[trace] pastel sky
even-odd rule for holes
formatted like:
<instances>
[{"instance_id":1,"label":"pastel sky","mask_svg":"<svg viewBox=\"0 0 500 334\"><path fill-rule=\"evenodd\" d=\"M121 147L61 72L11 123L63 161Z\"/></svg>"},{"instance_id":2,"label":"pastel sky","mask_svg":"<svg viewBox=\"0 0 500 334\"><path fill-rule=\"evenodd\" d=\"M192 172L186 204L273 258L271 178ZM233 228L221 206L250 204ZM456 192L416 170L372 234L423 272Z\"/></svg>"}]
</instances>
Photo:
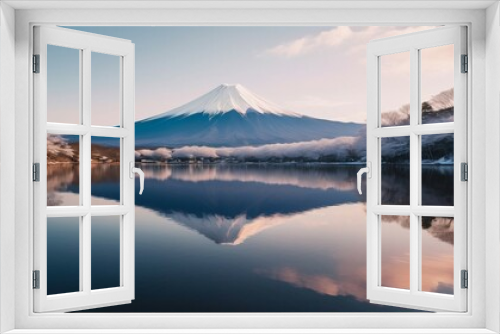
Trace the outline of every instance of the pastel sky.
<instances>
[{"instance_id":1,"label":"pastel sky","mask_svg":"<svg viewBox=\"0 0 500 334\"><path fill-rule=\"evenodd\" d=\"M223 83L238 83L264 98L295 112L314 117L334 120L366 122L366 46L369 40L428 29L432 27L317 27L294 27L70 27L79 30L132 40L136 47L136 119L141 119L161 113L186 103ZM49 121L62 120L73 123L71 113L77 114L78 98L78 55L69 58L68 51L53 47L49 55ZM118 106L118 62L116 57L96 55L93 59L93 123L99 125L117 124ZM425 86L422 90L423 97L429 97L453 86L453 75L449 49L431 53L426 64ZM383 73L384 89L392 96L386 107L390 109L396 109L408 102L408 70L403 66L395 66Z\"/></svg>"}]
</instances>

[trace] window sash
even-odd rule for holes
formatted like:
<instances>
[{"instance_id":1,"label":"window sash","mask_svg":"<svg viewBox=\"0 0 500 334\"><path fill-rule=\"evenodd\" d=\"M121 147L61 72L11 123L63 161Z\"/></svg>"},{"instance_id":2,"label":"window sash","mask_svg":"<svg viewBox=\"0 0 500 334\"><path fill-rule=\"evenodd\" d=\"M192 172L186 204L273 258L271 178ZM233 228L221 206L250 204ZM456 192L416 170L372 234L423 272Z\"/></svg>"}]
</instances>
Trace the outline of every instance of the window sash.
<instances>
[{"instance_id":1,"label":"window sash","mask_svg":"<svg viewBox=\"0 0 500 334\"><path fill-rule=\"evenodd\" d=\"M34 45L34 54L40 54L40 73L34 74L34 161L40 163L40 181L33 185L34 205L34 257L33 270L40 270L40 288L33 290L35 312L72 311L131 302L134 297L134 228L135 220L134 179L129 177L130 163L134 162L134 45L129 41L67 29L40 26L35 28ZM80 124L47 123L47 110L47 45L53 45L80 50ZM47 296L47 217L79 217L80 263L80 291ZM47 134L79 135L80 139L80 206L47 206L46 142ZM120 215L120 286L115 288L91 290L91 216ZM93 126L91 122L91 52L120 56L120 127ZM91 206L91 136L120 138L120 185L121 205Z\"/></svg>"},{"instance_id":2,"label":"window sash","mask_svg":"<svg viewBox=\"0 0 500 334\"><path fill-rule=\"evenodd\" d=\"M460 271L467 268L467 183L460 181L460 162L467 162L467 137L466 108L467 76L460 73L460 64L461 54L467 54L465 39L467 28L455 26L435 29L373 41L369 43L367 55L368 77L367 159L372 165L372 177L367 180L367 297L371 302L426 310L442 310L463 312L467 311L467 289L461 289ZM420 73L419 50L441 46L454 44L455 69L454 74L454 123L419 124L420 98ZM454 217L454 295L450 296L420 291L421 269L420 217L424 215L450 217ZM454 191L455 205L451 207L423 206L418 204L421 191L421 151L419 135L440 133L454 133ZM410 125L398 127L381 127L380 94L380 57L401 52L410 52ZM404 290L381 286L381 243L380 214L395 215L406 215L410 217L410 290ZM380 138L410 136L410 206L381 205L381 153Z\"/></svg>"}]
</instances>

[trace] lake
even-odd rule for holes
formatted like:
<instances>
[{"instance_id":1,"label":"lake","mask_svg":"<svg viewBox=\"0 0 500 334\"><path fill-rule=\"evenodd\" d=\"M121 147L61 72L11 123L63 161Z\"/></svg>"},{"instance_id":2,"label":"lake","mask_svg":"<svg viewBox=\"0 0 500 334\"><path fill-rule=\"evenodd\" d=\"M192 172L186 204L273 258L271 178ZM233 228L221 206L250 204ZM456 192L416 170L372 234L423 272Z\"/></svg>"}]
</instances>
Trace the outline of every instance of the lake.
<instances>
[{"instance_id":1,"label":"lake","mask_svg":"<svg viewBox=\"0 0 500 334\"><path fill-rule=\"evenodd\" d=\"M362 165L306 164L247 164L185 165L141 164L146 176L144 194L136 196L136 298L131 304L98 309L90 312L400 312L409 310L370 304L366 299L366 208L364 196L358 194L356 188L356 173ZM424 217L422 221L422 288L426 291L453 293L453 219ZM382 217L382 285L403 288L409 285L409 217ZM119 239L114 237L117 225L95 217L92 236L92 274L92 286L98 288L119 284ZM78 166L73 164L48 165L49 205L68 205L78 203ZM78 288L78 266L69 267L66 257L77 249L72 245L49 246L48 257L49 294ZM431 205L453 205L453 166L423 166L424 198ZM119 199L119 164L92 164L92 204L116 204ZM386 204L404 204L409 201L409 171L407 165L388 165L383 167L382 184L382 201ZM48 238L58 240L73 232L64 230L63 222L48 223Z\"/></svg>"}]
</instances>

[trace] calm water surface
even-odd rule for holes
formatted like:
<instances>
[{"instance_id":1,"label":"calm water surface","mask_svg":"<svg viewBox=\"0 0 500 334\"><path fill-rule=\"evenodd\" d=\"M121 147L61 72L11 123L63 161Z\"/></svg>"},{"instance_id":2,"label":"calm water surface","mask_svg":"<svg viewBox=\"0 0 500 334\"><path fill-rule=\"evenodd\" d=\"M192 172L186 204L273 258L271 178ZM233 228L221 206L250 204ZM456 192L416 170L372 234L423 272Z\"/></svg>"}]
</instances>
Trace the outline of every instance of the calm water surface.
<instances>
[{"instance_id":1,"label":"calm water surface","mask_svg":"<svg viewBox=\"0 0 500 334\"><path fill-rule=\"evenodd\" d=\"M370 304L365 298L366 236L366 213L365 198L356 192L356 173L361 166L317 165L164 165L142 164L146 177L144 194L136 197L136 298L131 304L92 310L107 312L369 312L406 311L401 309ZM422 235L423 249L423 290L453 294L453 220L433 218L423 219ZM384 286L403 287L409 282L409 217L391 217L383 220L382 281ZM93 233L93 257L98 264L92 267L92 286L101 287L114 286L118 276L116 229L111 221L100 224L100 234ZM70 164L49 165L49 204L64 205L78 198L78 167ZM78 268L68 269L71 244L49 247L49 292L56 293L71 282L78 290ZM119 197L119 165L94 164L92 174L93 204L115 204ZM429 201L445 205L452 205L452 167L428 167L424 168L425 196ZM384 167L382 192L385 203L403 204L408 198L408 166ZM67 232L56 222L49 225L49 238L60 240ZM67 275L61 278L60 271L64 269Z\"/></svg>"}]
</instances>

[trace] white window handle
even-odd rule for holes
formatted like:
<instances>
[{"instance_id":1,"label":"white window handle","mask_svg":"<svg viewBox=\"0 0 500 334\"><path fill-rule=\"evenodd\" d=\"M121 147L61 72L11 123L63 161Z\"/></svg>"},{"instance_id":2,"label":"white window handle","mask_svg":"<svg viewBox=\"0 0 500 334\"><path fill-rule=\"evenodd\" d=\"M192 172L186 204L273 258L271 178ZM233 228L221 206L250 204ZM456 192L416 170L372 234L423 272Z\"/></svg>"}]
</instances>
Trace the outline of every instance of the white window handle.
<instances>
[{"instance_id":1,"label":"white window handle","mask_svg":"<svg viewBox=\"0 0 500 334\"><path fill-rule=\"evenodd\" d=\"M135 173L139 174L140 184L140 189L139 194L142 195L144 188L144 172L140 169L135 167L134 162L130 162L130 178L132 178L132 180L135 176Z\"/></svg>"},{"instance_id":2,"label":"white window handle","mask_svg":"<svg viewBox=\"0 0 500 334\"><path fill-rule=\"evenodd\" d=\"M357 173L357 185L358 193L361 194L362 194L361 185L362 182L361 181L362 174L366 173L367 174L367 178L371 178L371 162L367 162L367 167L363 168L360 169Z\"/></svg>"}]
</instances>

